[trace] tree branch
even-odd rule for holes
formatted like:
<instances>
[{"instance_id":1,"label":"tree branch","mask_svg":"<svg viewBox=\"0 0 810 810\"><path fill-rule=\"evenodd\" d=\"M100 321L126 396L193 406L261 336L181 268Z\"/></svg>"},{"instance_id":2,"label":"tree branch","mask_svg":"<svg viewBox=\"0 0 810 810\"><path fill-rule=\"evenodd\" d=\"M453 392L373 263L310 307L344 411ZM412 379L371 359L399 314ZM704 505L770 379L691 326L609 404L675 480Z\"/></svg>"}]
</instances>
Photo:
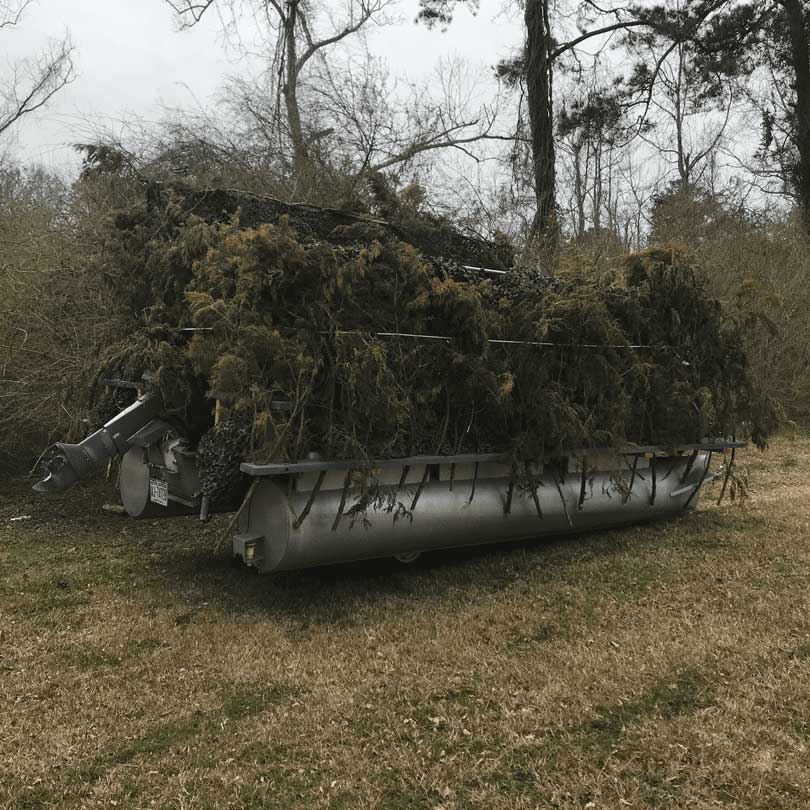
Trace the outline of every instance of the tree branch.
<instances>
[{"instance_id":1,"label":"tree branch","mask_svg":"<svg viewBox=\"0 0 810 810\"><path fill-rule=\"evenodd\" d=\"M514 136L496 135L489 134L489 129L495 121L490 122L484 132L480 132L464 137L453 137L453 133L474 126L478 126L479 120L461 123L448 128L444 131L422 141L411 144L398 153L373 165L369 171L375 172L381 171L394 165L407 162L420 154L437 149L450 148L462 149L464 145L486 140L499 140L514 141Z\"/></svg>"},{"instance_id":2,"label":"tree branch","mask_svg":"<svg viewBox=\"0 0 810 810\"><path fill-rule=\"evenodd\" d=\"M16 76L2 101L0 108L0 136L22 117L38 110L48 103L52 97L75 78L75 71L72 59L73 48L67 37L59 46L57 51L53 52L37 65L23 63L31 77L31 83L26 91L18 91Z\"/></svg>"},{"instance_id":3,"label":"tree branch","mask_svg":"<svg viewBox=\"0 0 810 810\"><path fill-rule=\"evenodd\" d=\"M313 41L309 31L305 29L305 34L308 41L308 46L298 59L296 65L296 72L300 71L309 59L320 50L336 43L357 32L371 17L382 9L384 4L379 0L371 4L362 4L360 16L356 22L347 24L343 29L330 36L317 41Z\"/></svg>"},{"instance_id":4,"label":"tree branch","mask_svg":"<svg viewBox=\"0 0 810 810\"><path fill-rule=\"evenodd\" d=\"M16 26L20 21L24 12L34 0L23 0L15 11L10 7L6 7L5 4L0 5L0 9L4 14L9 16L0 17L0 29Z\"/></svg>"},{"instance_id":5,"label":"tree branch","mask_svg":"<svg viewBox=\"0 0 810 810\"><path fill-rule=\"evenodd\" d=\"M649 26L649 22L641 20L632 20L612 24L590 31L584 33L578 37L563 44L550 52L549 58L553 60L576 47L576 46L589 39L600 35L614 32L618 30L625 30L636 27Z\"/></svg>"},{"instance_id":6,"label":"tree branch","mask_svg":"<svg viewBox=\"0 0 810 810\"><path fill-rule=\"evenodd\" d=\"M195 0L164 0L175 12L181 20L181 24L182 28L190 28L199 22L207 10L214 4L215 0L200 0L200 2L195 2Z\"/></svg>"}]
</instances>

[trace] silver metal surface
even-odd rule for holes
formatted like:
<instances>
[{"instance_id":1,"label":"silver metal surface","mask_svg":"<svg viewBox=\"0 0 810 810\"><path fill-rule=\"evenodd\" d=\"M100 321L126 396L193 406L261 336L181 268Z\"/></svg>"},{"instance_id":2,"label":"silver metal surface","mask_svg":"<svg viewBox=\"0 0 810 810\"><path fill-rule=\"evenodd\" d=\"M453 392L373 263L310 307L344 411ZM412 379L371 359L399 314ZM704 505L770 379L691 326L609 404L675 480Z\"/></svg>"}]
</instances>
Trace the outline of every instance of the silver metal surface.
<instances>
[{"instance_id":1,"label":"silver metal surface","mask_svg":"<svg viewBox=\"0 0 810 810\"><path fill-rule=\"evenodd\" d=\"M241 471L252 477L273 476L285 476L291 473L306 473L323 470L356 469L375 469L432 464L446 464L497 463L508 464L509 460L508 454L500 453L486 454L424 455L396 458L341 460L315 460L263 463L245 462L240 465ZM617 454L629 456L650 454L663 455L704 451L722 452L726 450L744 448L747 443L734 440L707 440L703 442L679 445L674 448L666 448L655 445L626 445L614 451L610 448L600 448L584 450L577 455L591 457Z\"/></svg>"},{"instance_id":2,"label":"silver metal surface","mask_svg":"<svg viewBox=\"0 0 810 810\"><path fill-rule=\"evenodd\" d=\"M187 452L182 440L170 434L163 441L146 447L133 446L122 457L119 477L119 487L122 503L130 517L168 517L199 512L199 479L195 455ZM168 504L164 506L150 499L150 479L155 477L165 482L168 494Z\"/></svg>"},{"instance_id":3,"label":"silver metal surface","mask_svg":"<svg viewBox=\"0 0 810 810\"><path fill-rule=\"evenodd\" d=\"M392 469L382 483L407 510L418 493L418 503L410 518L392 512L368 510L367 525L360 516L353 521L349 513L355 497L344 498L344 472L329 470L312 500L314 472L288 479L259 478L240 517L238 534L234 539L234 552L262 572L281 571L371 558L408 555L414 552L484 544L595 530L674 516L695 503L694 491L707 473L708 454L699 454L690 466L688 456L656 457L654 472L647 458L639 457L634 475L624 456L589 457L583 497L582 474L571 472L562 482L553 467L546 467L535 496L513 485L511 501L509 467L491 464L475 478L474 464L456 465L433 465L426 476L424 465L410 465L404 487L397 486L400 470ZM310 511L296 529L300 516L311 499ZM572 470L580 460L571 459ZM475 479L474 498L470 499Z\"/></svg>"},{"instance_id":4,"label":"silver metal surface","mask_svg":"<svg viewBox=\"0 0 810 810\"><path fill-rule=\"evenodd\" d=\"M48 464L48 475L33 487L35 491L43 493L65 491L79 481L89 478L111 459L126 452L133 444L132 438L152 422L163 407L160 398L152 394L148 394L119 413L102 427L77 444L58 443L53 446L51 459Z\"/></svg>"}]
</instances>

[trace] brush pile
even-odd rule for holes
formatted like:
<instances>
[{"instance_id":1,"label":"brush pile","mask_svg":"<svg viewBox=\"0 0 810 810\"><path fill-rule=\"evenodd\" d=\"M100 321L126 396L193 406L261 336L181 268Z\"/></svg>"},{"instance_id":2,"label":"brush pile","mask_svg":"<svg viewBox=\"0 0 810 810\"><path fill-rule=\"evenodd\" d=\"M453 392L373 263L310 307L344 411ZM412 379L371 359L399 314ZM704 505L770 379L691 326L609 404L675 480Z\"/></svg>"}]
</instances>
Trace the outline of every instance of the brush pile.
<instances>
[{"instance_id":1,"label":"brush pile","mask_svg":"<svg viewBox=\"0 0 810 810\"><path fill-rule=\"evenodd\" d=\"M264 461L301 458L314 451L328 458L357 459L443 453L503 451L519 461L563 456L581 449L635 443L668 446L746 431L762 446L773 426L773 411L757 391L748 369L740 326L710 298L685 249L669 246L629 256L609 273L564 260L554 279L516 268L508 247L466 238L444 224L429 221L390 224L334 211L323 212L225 193L188 195L163 191L142 208L118 214L109 235L110 279L134 320L131 334L104 357L99 377L146 378L208 457L217 458L218 435L232 455ZM211 430L212 400L219 400L225 418ZM465 264L509 271L502 275L482 275Z\"/></svg>"}]
</instances>

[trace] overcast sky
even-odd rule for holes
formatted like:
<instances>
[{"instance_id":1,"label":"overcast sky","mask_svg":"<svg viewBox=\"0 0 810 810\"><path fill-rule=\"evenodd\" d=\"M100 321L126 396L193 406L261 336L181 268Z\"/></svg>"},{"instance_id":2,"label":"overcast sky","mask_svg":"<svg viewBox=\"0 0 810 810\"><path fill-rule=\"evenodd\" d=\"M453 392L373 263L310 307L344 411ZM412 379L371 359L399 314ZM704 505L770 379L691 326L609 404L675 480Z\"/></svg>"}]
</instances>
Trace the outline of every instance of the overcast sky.
<instances>
[{"instance_id":1,"label":"overcast sky","mask_svg":"<svg viewBox=\"0 0 810 810\"><path fill-rule=\"evenodd\" d=\"M77 79L57 96L44 112L26 120L15 132L11 152L24 159L67 170L77 162L68 144L88 138L97 125L116 127L134 117L159 121L163 107L208 105L228 74L252 72L254 68L224 43L218 18L212 14L193 30L179 32L170 8L161 0L35 0L17 29L0 31L1 68L4 72L15 59L34 54L48 44L48 38L61 38L68 30L76 48ZM373 53L387 57L393 75L415 79L429 75L440 58L459 55L475 70L492 65L520 41L520 19L503 11L503 0L482 0L477 18L462 9L447 33L414 25L418 0L401 0L395 9L402 21L400 25L374 30L368 42Z\"/></svg>"}]
</instances>

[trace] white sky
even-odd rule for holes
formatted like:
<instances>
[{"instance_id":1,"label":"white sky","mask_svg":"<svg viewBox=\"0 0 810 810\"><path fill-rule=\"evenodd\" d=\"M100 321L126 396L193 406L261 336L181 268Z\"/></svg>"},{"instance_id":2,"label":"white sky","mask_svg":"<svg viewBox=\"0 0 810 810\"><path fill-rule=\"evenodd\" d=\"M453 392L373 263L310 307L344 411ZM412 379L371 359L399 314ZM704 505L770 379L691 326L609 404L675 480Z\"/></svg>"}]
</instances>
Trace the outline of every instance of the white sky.
<instances>
[{"instance_id":1,"label":"white sky","mask_svg":"<svg viewBox=\"0 0 810 810\"><path fill-rule=\"evenodd\" d=\"M45 111L25 120L14 133L12 142L2 144L22 159L65 170L77 165L69 144L91 138L95 127L104 126L115 129L132 117L158 121L163 107L207 105L227 76L253 70L225 47L217 16L211 13L193 30L179 32L172 12L163 0L35 0L18 27L0 32L0 71L5 72L14 60L34 54L69 30L76 49L77 79L57 96ZM371 51L388 59L393 76L417 79L431 73L439 59L459 56L475 70L491 66L520 42L520 19L503 11L503 0L482 0L477 17L461 9L447 33L414 25L418 0L401 0L395 10L402 21L399 25L375 30L368 39Z\"/></svg>"}]
</instances>

